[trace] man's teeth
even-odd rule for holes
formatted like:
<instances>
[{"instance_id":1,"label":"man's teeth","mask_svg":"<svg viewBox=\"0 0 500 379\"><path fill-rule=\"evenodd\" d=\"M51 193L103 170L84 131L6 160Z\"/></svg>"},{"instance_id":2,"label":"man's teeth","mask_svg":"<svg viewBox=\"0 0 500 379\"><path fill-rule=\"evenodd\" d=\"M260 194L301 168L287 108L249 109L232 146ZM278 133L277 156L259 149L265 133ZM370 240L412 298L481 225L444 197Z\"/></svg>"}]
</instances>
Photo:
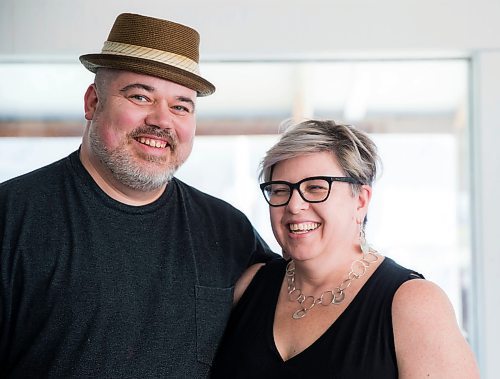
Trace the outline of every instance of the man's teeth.
<instances>
[{"instance_id":1,"label":"man's teeth","mask_svg":"<svg viewBox=\"0 0 500 379\"><path fill-rule=\"evenodd\" d=\"M161 148L165 148L167 145L167 143L163 141L157 140L142 137L137 140L141 143L152 147Z\"/></svg>"},{"instance_id":2,"label":"man's teeth","mask_svg":"<svg viewBox=\"0 0 500 379\"><path fill-rule=\"evenodd\" d=\"M289 228L292 233L306 233L312 230L318 229L317 228L321 225L318 223L313 222L309 222L307 223L293 224L289 224Z\"/></svg>"}]
</instances>

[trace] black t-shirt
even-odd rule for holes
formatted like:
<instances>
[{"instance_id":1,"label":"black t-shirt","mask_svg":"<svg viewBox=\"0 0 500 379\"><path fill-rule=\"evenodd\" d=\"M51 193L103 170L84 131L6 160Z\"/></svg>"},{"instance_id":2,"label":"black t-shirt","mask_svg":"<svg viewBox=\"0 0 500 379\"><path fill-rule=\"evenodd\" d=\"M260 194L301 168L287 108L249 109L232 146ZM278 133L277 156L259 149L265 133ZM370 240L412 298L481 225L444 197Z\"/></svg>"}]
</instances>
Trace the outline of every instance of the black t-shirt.
<instances>
[{"instance_id":1,"label":"black t-shirt","mask_svg":"<svg viewBox=\"0 0 500 379\"><path fill-rule=\"evenodd\" d=\"M175 179L170 182L162 196L151 204L137 207L125 205L110 198L98 187L84 168L75 152L68 157L39 170L0 184L0 377L95 377L120 378L161 377L202 377L207 374L214 352L230 313L234 283L248 264L271 259L271 253L243 214L228 204L203 193Z\"/></svg>"},{"instance_id":2,"label":"black t-shirt","mask_svg":"<svg viewBox=\"0 0 500 379\"><path fill-rule=\"evenodd\" d=\"M231 314L227 329L221 342L212 367L212 378L217 379L231 378L235 379L252 378L266 379L295 378L378 379L398 378L398 373L391 316L392 300L395 292L403 282L416 278L424 278L419 274L402 267L389 258L385 258L346 309L318 340L302 352L286 361L282 359L275 345L273 334L274 313L287 263L284 259L273 261L259 270Z\"/></svg>"}]
</instances>

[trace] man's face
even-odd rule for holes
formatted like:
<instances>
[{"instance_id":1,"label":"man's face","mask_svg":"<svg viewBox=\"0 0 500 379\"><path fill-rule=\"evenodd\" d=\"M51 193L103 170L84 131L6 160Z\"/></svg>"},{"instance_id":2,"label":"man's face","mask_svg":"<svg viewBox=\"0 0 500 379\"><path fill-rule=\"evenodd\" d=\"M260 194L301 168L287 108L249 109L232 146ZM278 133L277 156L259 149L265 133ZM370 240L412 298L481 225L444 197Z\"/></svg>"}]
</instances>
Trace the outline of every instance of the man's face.
<instances>
[{"instance_id":1,"label":"man's face","mask_svg":"<svg viewBox=\"0 0 500 379\"><path fill-rule=\"evenodd\" d=\"M110 178L109 172L113 180L135 190L146 191L153 191L163 186L170 180L177 169L188 157L192 149L196 125L195 120L195 110L196 92L181 85L160 78L123 71L106 70L96 76L96 83L89 87L85 96L85 115L87 120L91 120L88 132L90 161L101 177Z\"/></svg>"}]
</instances>

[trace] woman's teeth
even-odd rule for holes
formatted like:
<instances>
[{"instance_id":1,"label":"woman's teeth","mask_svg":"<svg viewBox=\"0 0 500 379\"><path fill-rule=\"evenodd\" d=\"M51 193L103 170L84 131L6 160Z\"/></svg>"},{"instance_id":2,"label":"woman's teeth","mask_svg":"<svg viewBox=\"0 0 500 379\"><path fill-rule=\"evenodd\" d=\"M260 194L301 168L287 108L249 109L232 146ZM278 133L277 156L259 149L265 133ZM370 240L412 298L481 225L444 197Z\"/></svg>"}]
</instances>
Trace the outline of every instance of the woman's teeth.
<instances>
[{"instance_id":1,"label":"woman's teeth","mask_svg":"<svg viewBox=\"0 0 500 379\"><path fill-rule=\"evenodd\" d=\"M298 234L302 234L316 229L322 224L313 222L309 222L307 223L303 223L289 224L289 228L290 232Z\"/></svg>"}]
</instances>

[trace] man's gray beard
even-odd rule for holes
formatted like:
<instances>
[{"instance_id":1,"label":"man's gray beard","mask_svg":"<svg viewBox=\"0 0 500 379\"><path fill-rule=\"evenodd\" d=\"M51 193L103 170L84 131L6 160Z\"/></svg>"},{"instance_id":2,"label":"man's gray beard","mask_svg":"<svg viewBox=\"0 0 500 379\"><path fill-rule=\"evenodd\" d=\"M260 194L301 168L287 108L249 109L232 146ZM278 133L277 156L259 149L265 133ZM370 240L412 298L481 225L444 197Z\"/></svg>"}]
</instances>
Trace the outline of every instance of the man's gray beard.
<instances>
[{"instance_id":1,"label":"man's gray beard","mask_svg":"<svg viewBox=\"0 0 500 379\"><path fill-rule=\"evenodd\" d=\"M165 185L172 179L180 164L172 163L162 171L155 173L148 172L136 165L131 155L126 150L123 144L111 151L102 143L94 127L90 132L91 147L102 163L109 169L116 180L121 183L133 189L145 192L156 190ZM162 162L161 158L150 156L147 160L153 164L158 164Z\"/></svg>"}]
</instances>

